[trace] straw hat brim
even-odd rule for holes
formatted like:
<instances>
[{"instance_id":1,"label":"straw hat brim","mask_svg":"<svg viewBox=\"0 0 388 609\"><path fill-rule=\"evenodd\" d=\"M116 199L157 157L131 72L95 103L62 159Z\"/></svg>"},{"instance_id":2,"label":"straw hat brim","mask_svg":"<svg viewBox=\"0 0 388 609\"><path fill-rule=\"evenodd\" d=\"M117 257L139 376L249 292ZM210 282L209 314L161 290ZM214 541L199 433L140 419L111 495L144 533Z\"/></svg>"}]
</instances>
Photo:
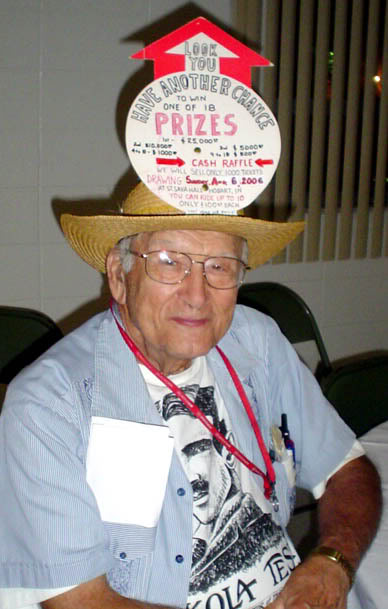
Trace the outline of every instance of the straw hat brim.
<instances>
[{"instance_id":1,"label":"straw hat brim","mask_svg":"<svg viewBox=\"0 0 388 609\"><path fill-rule=\"evenodd\" d=\"M218 215L193 215L189 214L165 215L119 215L79 216L64 213L61 217L61 224L65 235L71 246L83 260L100 272L105 272L105 265L108 252L121 238L143 232L149 232L165 230L206 230L232 234L246 239L248 246L248 264L252 269L264 263L277 254L303 230L305 222L280 223L261 220L242 216Z\"/></svg>"}]
</instances>

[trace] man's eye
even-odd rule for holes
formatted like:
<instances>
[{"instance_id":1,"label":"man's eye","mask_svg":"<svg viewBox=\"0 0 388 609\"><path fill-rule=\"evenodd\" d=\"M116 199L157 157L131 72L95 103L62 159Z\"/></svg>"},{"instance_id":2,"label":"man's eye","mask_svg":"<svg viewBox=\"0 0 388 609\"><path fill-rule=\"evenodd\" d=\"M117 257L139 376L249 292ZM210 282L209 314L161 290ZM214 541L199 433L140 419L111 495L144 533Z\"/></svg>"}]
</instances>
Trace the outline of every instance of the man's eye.
<instances>
[{"instance_id":1,"label":"man's eye","mask_svg":"<svg viewBox=\"0 0 388 609\"><path fill-rule=\"evenodd\" d=\"M210 272L218 273L220 274L227 271L228 270L225 265L217 261L212 261L209 267Z\"/></svg>"}]
</instances>

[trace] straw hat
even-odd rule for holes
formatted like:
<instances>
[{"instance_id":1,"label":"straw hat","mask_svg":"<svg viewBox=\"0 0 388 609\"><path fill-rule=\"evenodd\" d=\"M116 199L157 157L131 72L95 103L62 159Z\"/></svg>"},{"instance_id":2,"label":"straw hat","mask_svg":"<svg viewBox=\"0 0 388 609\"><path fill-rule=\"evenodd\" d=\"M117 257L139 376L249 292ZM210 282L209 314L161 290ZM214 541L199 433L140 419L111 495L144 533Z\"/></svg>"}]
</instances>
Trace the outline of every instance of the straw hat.
<instances>
[{"instance_id":1,"label":"straw hat","mask_svg":"<svg viewBox=\"0 0 388 609\"><path fill-rule=\"evenodd\" d=\"M61 215L61 225L67 240L80 257L98 271L105 272L105 263L108 252L121 238L143 232L166 230L205 230L229 233L246 239L248 246L248 265L253 268L262 264L278 253L304 229L304 222L280 223L254 219L241 215L230 215L208 214L200 215L184 213L161 200L141 182L130 192L122 207L122 213L109 215L81 216L66 214Z\"/></svg>"}]
</instances>

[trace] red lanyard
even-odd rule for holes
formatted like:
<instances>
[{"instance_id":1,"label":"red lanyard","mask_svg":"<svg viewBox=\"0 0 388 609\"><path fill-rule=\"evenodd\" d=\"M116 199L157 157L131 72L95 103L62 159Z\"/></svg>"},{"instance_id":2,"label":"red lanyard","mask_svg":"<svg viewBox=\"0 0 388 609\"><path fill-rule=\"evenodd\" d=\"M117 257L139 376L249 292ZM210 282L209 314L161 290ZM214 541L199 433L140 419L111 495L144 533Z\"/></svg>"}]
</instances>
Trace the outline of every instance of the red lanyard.
<instances>
[{"instance_id":1,"label":"red lanyard","mask_svg":"<svg viewBox=\"0 0 388 609\"><path fill-rule=\"evenodd\" d=\"M243 404L254 431L267 471L265 473L254 464L229 441L223 435L208 419L197 405L174 383L153 366L138 348L118 321L111 306L112 313L122 337L129 348L134 354L137 359L144 365L176 395L192 413L229 452L233 455L251 471L263 478L264 486L264 494L266 498L270 500L276 479L273 466L251 406L241 383L235 371L227 357L219 347L216 347L224 362L230 374L237 391Z\"/></svg>"}]
</instances>

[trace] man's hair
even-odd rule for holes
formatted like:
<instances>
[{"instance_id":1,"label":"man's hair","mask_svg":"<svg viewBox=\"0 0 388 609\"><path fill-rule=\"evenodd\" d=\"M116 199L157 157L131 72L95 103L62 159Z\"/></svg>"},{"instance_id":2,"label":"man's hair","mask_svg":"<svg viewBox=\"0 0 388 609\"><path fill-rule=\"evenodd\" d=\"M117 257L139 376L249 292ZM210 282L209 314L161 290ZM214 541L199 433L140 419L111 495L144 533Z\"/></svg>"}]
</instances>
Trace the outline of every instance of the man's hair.
<instances>
[{"instance_id":1,"label":"man's hair","mask_svg":"<svg viewBox=\"0 0 388 609\"><path fill-rule=\"evenodd\" d=\"M242 241L242 247L241 258L244 263L247 264L248 260L248 245L246 239L240 237Z\"/></svg>"},{"instance_id":2,"label":"man's hair","mask_svg":"<svg viewBox=\"0 0 388 609\"><path fill-rule=\"evenodd\" d=\"M121 264L126 275L131 269L133 265L135 257L131 253L133 242L136 238L144 233L138 233L138 234L122 238L115 246L119 253ZM241 238L242 240L242 247L241 258L245 264L247 264L248 256L248 247L247 243L245 239Z\"/></svg>"},{"instance_id":3,"label":"man's hair","mask_svg":"<svg viewBox=\"0 0 388 609\"><path fill-rule=\"evenodd\" d=\"M138 235L133 235L131 236L127 236L119 240L119 241L114 248L118 250L122 267L126 275L130 271L134 263L135 257L131 252L133 242Z\"/></svg>"}]
</instances>

